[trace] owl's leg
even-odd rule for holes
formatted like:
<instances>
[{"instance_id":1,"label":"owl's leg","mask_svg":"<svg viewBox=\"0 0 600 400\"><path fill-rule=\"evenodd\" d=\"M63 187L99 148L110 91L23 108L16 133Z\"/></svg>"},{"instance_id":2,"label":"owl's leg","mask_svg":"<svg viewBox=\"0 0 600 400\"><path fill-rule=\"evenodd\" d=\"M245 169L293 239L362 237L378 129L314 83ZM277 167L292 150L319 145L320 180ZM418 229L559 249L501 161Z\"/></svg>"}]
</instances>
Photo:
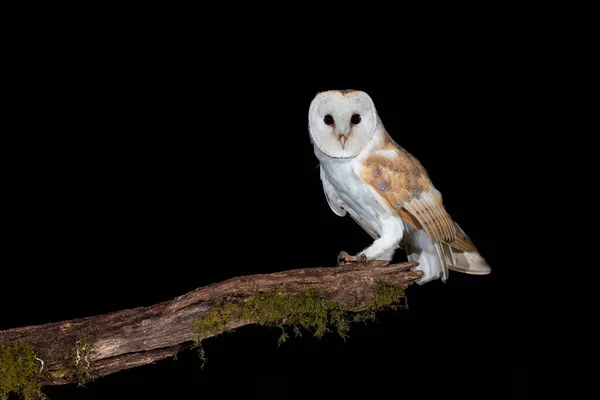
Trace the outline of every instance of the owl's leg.
<instances>
[{"instance_id":1,"label":"owl's leg","mask_svg":"<svg viewBox=\"0 0 600 400\"><path fill-rule=\"evenodd\" d=\"M391 261L395 252L399 248L399 244L402 239L404 231L404 226L399 218L389 218L391 219L381 220L382 228L381 236L372 243L373 244L355 256L348 255L344 250L338 256L338 264L342 264L354 262L366 262L374 260L378 260Z\"/></svg>"}]
</instances>

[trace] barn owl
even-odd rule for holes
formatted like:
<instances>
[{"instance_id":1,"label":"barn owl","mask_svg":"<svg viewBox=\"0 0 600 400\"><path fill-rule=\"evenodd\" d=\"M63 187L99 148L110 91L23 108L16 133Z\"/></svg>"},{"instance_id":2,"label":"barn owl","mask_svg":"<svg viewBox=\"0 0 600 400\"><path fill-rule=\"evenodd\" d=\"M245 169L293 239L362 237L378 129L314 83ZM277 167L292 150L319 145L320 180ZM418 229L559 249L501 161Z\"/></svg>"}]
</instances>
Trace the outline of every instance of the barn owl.
<instances>
[{"instance_id":1,"label":"barn owl","mask_svg":"<svg viewBox=\"0 0 600 400\"><path fill-rule=\"evenodd\" d=\"M449 270L479 275L489 274L492 270L463 230L451 218L444 207L441 194L433 185L427 173L418 160L395 142L388 133L378 115L373 100L366 92L352 90L334 90L318 93L311 103L309 109L309 131L315 154L320 163L320 176L327 201L333 212L339 216L350 215L374 240L370 246L353 256L343 251L338 254L338 264L360 261L383 260L390 262L397 248L405 249L409 261L418 261L419 265L415 269L423 271L424 275L416 282L421 284L440 278L446 282Z\"/></svg>"}]
</instances>

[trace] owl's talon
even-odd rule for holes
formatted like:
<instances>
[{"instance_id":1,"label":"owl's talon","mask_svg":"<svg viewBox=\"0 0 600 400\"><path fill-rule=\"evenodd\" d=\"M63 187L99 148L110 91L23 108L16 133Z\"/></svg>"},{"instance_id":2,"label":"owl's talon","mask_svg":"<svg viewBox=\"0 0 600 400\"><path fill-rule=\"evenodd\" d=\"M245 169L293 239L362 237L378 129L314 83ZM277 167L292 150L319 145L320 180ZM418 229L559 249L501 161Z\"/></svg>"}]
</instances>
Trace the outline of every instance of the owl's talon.
<instances>
[{"instance_id":1,"label":"owl's talon","mask_svg":"<svg viewBox=\"0 0 600 400\"><path fill-rule=\"evenodd\" d=\"M363 263L366 267L368 263L367 256L363 253L356 256L352 256L347 253L348 252L342 251L341 251L337 257L337 261L338 265L344 265L352 263Z\"/></svg>"},{"instance_id":2,"label":"owl's talon","mask_svg":"<svg viewBox=\"0 0 600 400\"><path fill-rule=\"evenodd\" d=\"M341 251L338 256L337 259L337 264L339 265L343 265L351 263L356 262L356 257L350 256L347 252L343 251Z\"/></svg>"},{"instance_id":3,"label":"owl's talon","mask_svg":"<svg viewBox=\"0 0 600 400\"><path fill-rule=\"evenodd\" d=\"M365 268L368 267L368 261L367 256L363 253L356 257L357 261L363 263Z\"/></svg>"}]
</instances>

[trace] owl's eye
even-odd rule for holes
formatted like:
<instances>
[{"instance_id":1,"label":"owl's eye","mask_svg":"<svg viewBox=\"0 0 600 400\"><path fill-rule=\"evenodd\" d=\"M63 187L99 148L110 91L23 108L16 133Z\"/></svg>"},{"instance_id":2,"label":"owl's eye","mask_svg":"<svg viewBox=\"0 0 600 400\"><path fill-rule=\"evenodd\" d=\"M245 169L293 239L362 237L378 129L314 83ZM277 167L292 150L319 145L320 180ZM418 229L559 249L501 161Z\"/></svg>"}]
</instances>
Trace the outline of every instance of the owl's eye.
<instances>
[{"instance_id":1,"label":"owl's eye","mask_svg":"<svg viewBox=\"0 0 600 400\"><path fill-rule=\"evenodd\" d=\"M332 116L328 114L324 118L324 123L327 125L332 125L334 122L334 120Z\"/></svg>"},{"instance_id":2,"label":"owl's eye","mask_svg":"<svg viewBox=\"0 0 600 400\"><path fill-rule=\"evenodd\" d=\"M351 118L351 122L354 124L359 124L361 122L361 118L359 114L353 114Z\"/></svg>"}]
</instances>

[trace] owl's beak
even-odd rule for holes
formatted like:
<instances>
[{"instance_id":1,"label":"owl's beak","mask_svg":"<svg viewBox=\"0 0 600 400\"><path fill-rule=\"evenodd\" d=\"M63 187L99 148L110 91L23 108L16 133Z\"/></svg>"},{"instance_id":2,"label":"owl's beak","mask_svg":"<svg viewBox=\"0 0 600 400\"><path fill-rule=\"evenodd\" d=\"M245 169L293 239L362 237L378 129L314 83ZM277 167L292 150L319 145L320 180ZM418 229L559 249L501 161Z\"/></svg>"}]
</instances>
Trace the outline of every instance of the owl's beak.
<instances>
[{"instance_id":1,"label":"owl's beak","mask_svg":"<svg viewBox=\"0 0 600 400\"><path fill-rule=\"evenodd\" d=\"M337 130L338 135L338 139L342 147L342 149L345 149L345 145L349 136L349 127L341 127L343 128L338 128L338 132Z\"/></svg>"}]
</instances>

